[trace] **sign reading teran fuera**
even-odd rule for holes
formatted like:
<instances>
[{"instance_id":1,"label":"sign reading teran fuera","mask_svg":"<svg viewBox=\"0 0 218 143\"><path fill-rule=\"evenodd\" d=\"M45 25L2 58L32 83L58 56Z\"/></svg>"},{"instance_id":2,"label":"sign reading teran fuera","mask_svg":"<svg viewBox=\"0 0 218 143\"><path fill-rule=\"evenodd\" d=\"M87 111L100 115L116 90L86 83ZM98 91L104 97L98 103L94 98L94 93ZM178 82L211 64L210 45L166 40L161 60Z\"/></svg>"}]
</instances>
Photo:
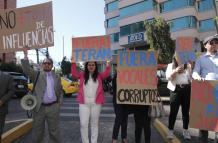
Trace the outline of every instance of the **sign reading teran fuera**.
<instances>
[{"instance_id":1,"label":"sign reading teran fuera","mask_svg":"<svg viewBox=\"0 0 218 143\"><path fill-rule=\"evenodd\" d=\"M0 10L0 53L4 53L16 51L20 51L23 48L27 46L31 48L31 49L49 47L54 45L53 21L52 6L52 2L49 2L41 4L27 7L14 9L10 9Z\"/></svg>"}]
</instances>

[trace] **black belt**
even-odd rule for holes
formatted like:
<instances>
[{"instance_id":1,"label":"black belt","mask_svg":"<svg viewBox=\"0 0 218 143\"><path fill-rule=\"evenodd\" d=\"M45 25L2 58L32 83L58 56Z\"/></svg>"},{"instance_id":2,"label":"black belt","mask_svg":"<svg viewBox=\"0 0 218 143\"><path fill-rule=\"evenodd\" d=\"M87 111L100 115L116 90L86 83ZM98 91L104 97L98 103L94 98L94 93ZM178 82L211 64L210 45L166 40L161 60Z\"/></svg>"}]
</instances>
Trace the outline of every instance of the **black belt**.
<instances>
[{"instance_id":1,"label":"black belt","mask_svg":"<svg viewBox=\"0 0 218 143\"><path fill-rule=\"evenodd\" d=\"M47 103L43 103L40 105L46 106L50 106L56 103L58 103L58 101L53 101L55 102Z\"/></svg>"},{"instance_id":2,"label":"black belt","mask_svg":"<svg viewBox=\"0 0 218 143\"><path fill-rule=\"evenodd\" d=\"M192 85L190 84L177 84L176 87L179 88L183 88L190 87Z\"/></svg>"}]
</instances>

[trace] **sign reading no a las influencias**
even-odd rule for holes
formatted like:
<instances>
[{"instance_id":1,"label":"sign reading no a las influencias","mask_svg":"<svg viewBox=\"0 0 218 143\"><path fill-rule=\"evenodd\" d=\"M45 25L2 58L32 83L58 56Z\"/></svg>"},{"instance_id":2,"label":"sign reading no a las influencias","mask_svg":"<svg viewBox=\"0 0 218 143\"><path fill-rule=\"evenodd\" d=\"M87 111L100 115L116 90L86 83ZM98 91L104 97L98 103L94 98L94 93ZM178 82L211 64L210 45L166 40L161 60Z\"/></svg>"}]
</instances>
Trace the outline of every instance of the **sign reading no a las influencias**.
<instances>
[{"instance_id":1,"label":"sign reading no a las influencias","mask_svg":"<svg viewBox=\"0 0 218 143\"><path fill-rule=\"evenodd\" d=\"M50 47L54 45L53 23L52 5L52 1L47 3L42 4L21 8L0 10L0 53L4 53L18 51L22 50L22 48L27 46L31 48L32 49L39 48Z\"/></svg>"},{"instance_id":2,"label":"sign reading no a las influencias","mask_svg":"<svg viewBox=\"0 0 218 143\"><path fill-rule=\"evenodd\" d=\"M156 101L157 93L157 79L156 75L157 65L157 56L156 52L150 51L152 52L140 51L119 51L118 53L117 80L117 103L120 104L131 104L146 105L150 105L154 104L154 101Z\"/></svg>"}]
</instances>

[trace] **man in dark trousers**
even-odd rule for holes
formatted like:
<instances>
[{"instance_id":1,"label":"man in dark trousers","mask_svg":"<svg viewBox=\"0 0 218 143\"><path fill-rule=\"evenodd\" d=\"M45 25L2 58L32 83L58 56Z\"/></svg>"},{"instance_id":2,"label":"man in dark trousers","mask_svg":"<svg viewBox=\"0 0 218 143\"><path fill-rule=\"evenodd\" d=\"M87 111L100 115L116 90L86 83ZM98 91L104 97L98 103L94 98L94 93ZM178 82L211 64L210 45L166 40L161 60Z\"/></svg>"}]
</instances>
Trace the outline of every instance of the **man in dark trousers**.
<instances>
[{"instance_id":1,"label":"man in dark trousers","mask_svg":"<svg viewBox=\"0 0 218 143\"><path fill-rule=\"evenodd\" d=\"M11 76L7 74L3 73L0 69L0 137L2 136L3 132L3 129L4 127L6 114L8 113L8 102L11 97L12 96L14 95L14 91L13 80ZM0 143L1 143L1 138L0 139Z\"/></svg>"},{"instance_id":2,"label":"man in dark trousers","mask_svg":"<svg viewBox=\"0 0 218 143\"><path fill-rule=\"evenodd\" d=\"M206 50L206 53L201 55L197 60L193 71L192 78L199 81L212 80L217 81L218 79L218 51L217 53L218 47L218 36L216 35L207 37L203 40L203 44ZM207 143L208 141L208 131L206 130L200 130L199 133L199 142L202 143Z\"/></svg>"},{"instance_id":3,"label":"man in dark trousers","mask_svg":"<svg viewBox=\"0 0 218 143\"><path fill-rule=\"evenodd\" d=\"M52 71L53 65L53 60L50 58L45 58L43 61L42 65L42 69L40 72L31 68L27 55L27 49L25 49L24 52L24 59L21 60L22 67L25 74L29 76L32 81L37 80L36 82L35 89L33 93L35 95L37 102L36 106L33 110L33 134L32 143L39 143L43 142L45 126L45 122L48 125L49 143L59 143L61 142L60 137L60 128L59 124L60 122L59 118L60 110L60 105L62 104L63 98L63 91L61 83L61 79L59 75L56 75L54 71ZM37 75L38 75L38 79L37 79Z\"/></svg>"}]
</instances>

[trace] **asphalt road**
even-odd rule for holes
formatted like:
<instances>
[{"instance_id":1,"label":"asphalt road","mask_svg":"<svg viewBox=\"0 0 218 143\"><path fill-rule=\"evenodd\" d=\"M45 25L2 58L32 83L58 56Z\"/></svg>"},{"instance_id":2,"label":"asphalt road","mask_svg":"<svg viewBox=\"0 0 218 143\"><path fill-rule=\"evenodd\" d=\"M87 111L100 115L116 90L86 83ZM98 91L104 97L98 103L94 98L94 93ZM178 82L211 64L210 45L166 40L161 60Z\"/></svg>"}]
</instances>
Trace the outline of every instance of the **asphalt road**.
<instances>
[{"instance_id":1,"label":"asphalt road","mask_svg":"<svg viewBox=\"0 0 218 143\"><path fill-rule=\"evenodd\" d=\"M81 142L80 135L79 124L78 103L76 103L76 99L74 98L64 98L64 102L61 108L60 119L61 117L61 124L60 122L61 130L61 136L62 142L66 143L70 143L74 142L79 143ZM108 94L106 96L106 102L103 106L102 111L100 116L99 133L99 138L98 143L111 143L111 139L114 120L115 116L112 103L112 96ZM8 123L13 121L27 118L26 113L21 107L20 104L20 99L12 99L10 102L9 109L9 113L6 119ZM134 143L134 128L135 128L133 115L129 115L128 128L128 139L129 143ZM162 138L156 129L152 126L152 131L151 142L154 143L160 143L164 142ZM23 137L15 141L15 143L27 143L31 142L31 131L30 133ZM46 131L44 143L48 142L48 134Z\"/></svg>"}]
</instances>

